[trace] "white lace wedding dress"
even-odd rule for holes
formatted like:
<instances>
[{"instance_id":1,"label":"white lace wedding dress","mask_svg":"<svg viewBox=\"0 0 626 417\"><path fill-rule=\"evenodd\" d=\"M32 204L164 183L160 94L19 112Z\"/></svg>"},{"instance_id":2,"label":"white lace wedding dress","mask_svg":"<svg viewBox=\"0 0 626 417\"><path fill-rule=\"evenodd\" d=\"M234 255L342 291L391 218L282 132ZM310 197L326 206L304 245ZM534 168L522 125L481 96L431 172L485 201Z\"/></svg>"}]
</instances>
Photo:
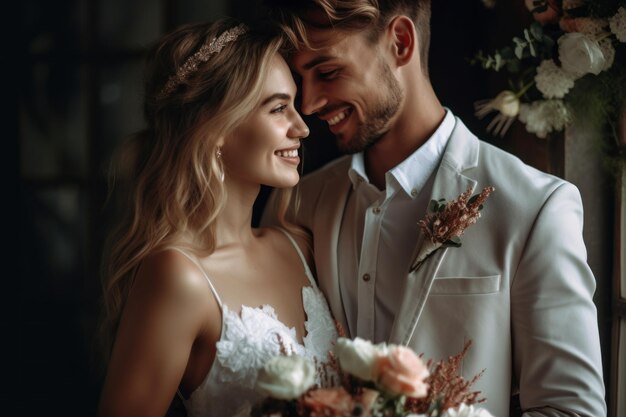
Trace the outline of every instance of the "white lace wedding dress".
<instances>
[{"instance_id":1,"label":"white lace wedding dress","mask_svg":"<svg viewBox=\"0 0 626 417\"><path fill-rule=\"evenodd\" d=\"M188 417L227 417L247 414L254 403L262 398L255 388L258 370L272 357L281 354L281 349L287 349L289 354L295 354L309 358L319 364L328 362L328 354L337 338L337 330L324 296L317 286L310 270L299 248L292 237L285 231L281 229L289 239L303 262L304 272L308 278L310 285L302 288L302 302L306 317L305 326L306 334L303 339L303 343L298 343L295 328L289 328L278 319L272 306L253 307L241 306L241 316L222 302L209 277L205 275L209 285L216 298L222 313L222 328L220 338L216 345L217 353L211 368L202 384L186 399L182 400L186 408ZM316 383L321 386L328 385L328 374L323 382L318 375Z\"/></svg>"}]
</instances>

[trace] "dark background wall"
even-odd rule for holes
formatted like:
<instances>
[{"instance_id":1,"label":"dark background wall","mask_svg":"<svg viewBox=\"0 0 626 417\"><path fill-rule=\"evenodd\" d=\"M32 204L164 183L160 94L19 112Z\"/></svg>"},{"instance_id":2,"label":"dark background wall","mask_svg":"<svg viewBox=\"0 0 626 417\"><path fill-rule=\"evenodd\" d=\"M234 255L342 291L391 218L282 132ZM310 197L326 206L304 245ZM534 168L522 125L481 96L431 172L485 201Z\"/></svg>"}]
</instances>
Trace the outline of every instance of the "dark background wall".
<instances>
[{"instance_id":1,"label":"dark background wall","mask_svg":"<svg viewBox=\"0 0 626 417\"><path fill-rule=\"evenodd\" d=\"M184 22L214 19L224 15L254 18L256 1L158 0L125 1L121 0L23 0L18 14L20 31L11 41L17 43L16 76L6 82L8 90L17 92L17 107L10 126L16 134L5 141L6 150L17 162L16 216L7 218L10 236L18 236L17 250L9 253L9 263L17 266L17 273L7 272L0 305L0 359L0 415L42 415L56 412L68 416L93 416L101 381L94 365L93 335L96 328L99 298L98 268L103 242L112 222L112 209L105 204L107 195L106 172L111 152L124 137L143 126L141 115L141 61L148 45L161 34ZM486 10L479 0L453 0L444 2L434 1L431 55L431 79L442 102L482 138L516 154L537 168L563 176L563 137L548 142L531 136L517 122L506 139L494 138L485 133L486 122L475 119L472 102L498 93L502 80L468 64L468 59L480 49L491 50L517 35L530 18L522 2L502 2L496 9ZM305 118L316 135L305 142L305 174L337 156L332 137L316 119ZM609 312L600 308L603 345L608 349ZM598 277L600 289L609 288L610 272ZM608 305L608 290L599 291L598 305ZM611 211L594 214L611 217Z\"/></svg>"}]
</instances>

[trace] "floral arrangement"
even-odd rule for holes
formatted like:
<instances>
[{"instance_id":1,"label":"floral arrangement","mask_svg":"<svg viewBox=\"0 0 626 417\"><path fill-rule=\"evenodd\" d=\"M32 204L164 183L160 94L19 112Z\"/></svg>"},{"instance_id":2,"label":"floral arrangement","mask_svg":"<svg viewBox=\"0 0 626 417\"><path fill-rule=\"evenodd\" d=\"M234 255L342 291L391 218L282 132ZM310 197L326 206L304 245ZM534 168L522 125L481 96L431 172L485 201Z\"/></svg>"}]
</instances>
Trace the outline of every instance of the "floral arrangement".
<instances>
[{"instance_id":1,"label":"floral arrangement","mask_svg":"<svg viewBox=\"0 0 626 417\"><path fill-rule=\"evenodd\" d=\"M461 353L434 364L431 359L426 363L408 347L383 343L377 344L358 338L353 340L346 338L341 326L337 324L338 338L328 363L312 362L301 356L290 354L290 350L283 347L280 356L273 357L257 374L256 388L265 398L242 416L256 417L344 417L352 416L375 417L492 417L488 411L475 405L484 401L478 391L472 391L471 387L482 374L478 374L468 381L458 374L460 365L472 342L467 343ZM428 215L418 222L425 239L412 264L412 269L416 270L430 254L443 246L459 247L465 230L480 218L484 203L495 189L490 185L474 196L471 187L449 203L444 198L430 202Z\"/></svg>"},{"instance_id":2,"label":"floral arrangement","mask_svg":"<svg viewBox=\"0 0 626 417\"><path fill-rule=\"evenodd\" d=\"M480 212L483 208L483 204L495 189L492 185L483 189L480 193L472 196L472 189L470 188L464 192L456 199L448 202L443 198L436 200L431 200L426 218L417 222L426 239L412 264L411 269L415 269L434 251L443 246L461 247L460 238L468 227L476 223L481 216Z\"/></svg>"},{"instance_id":3,"label":"floral arrangement","mask_svg":"<svg viewBox=\"0 0 626 417\"><path fill-rule=\"evenodd\" d=\"M626 110L626 0L524 0L535 21L508 46L489 54L479 51L472 60L472 64L480 64L484 69L509 73L509 88L501 92L495 98L477 101L475 107L477 117L482 118L493 112L497 113L488 125L487 131L503 137L515 119L521 121L529 132L546 139L551 133L561 131L577 117L597 117L609 141L606 151L614 156L617 151L623 160L624 155L619 122ZM482 0L486 7L496 6L496 0Z\"/></svg>"},{"instance_id":4,"label":"floral arrangement","mask_svg":"<svg viewBox=\"0 0 626 417\"><path fill-rule=\"evenodd\" d=\"M492 417L487 410L475 405L485 400L479 398L480 392L470 390L471 385L482 375L477 375L469 381L458 375L460 364L471 343L467 344L462 352L446 361L424 363L410 348L391 344L374 344L359 338L353 340L340 336L335 346L330 365L335 367L341 383L329 388L314 387L314 374L319 367L304 358L294 355L273 357L258 374L257 388L267 397L252 409L251 417L338 417L342 416L387 417Z\"/></svg>"}]
</instances>

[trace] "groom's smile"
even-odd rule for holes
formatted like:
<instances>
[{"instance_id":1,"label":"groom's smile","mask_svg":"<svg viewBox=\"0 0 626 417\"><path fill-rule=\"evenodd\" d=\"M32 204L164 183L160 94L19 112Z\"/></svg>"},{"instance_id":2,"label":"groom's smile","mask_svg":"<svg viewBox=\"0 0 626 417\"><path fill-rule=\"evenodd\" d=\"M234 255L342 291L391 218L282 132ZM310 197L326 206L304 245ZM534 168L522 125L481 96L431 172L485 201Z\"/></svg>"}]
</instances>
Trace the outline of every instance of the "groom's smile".
<instances>
[{"instance_id":1,"label":"groom's smile","mask_svg":"<svg viewBox=\"0 0 626 417\"><path fill-rule=\"evenodd\" d=\"M330 131L336 136L338 149L347 153L360 152L371 146L388 132L391 121L398 113L402 99L402 92L386 58L381 58L378 53L378 43L373 43L362 35L347 33L340 31L326 32L317 39L315 29L309 32L312 39L313 48L299 50L292 55L290 61L291 66L301 77L302 105L301 109L304 114L314 114L327 123Z\"/></svg>"},{"instance_id":2,"label":"groom's smile","mask_svg":"<svg viewBox=\"0 0 626 417\"><path fill-rule=\"evenodd\" d=\"M347 125L354 110L352 106L341 106L340 108L326 111L318 113L318 117L322 120L327 122L330 129L332 133L336 135Z\"/></svg>"}]
</instances>

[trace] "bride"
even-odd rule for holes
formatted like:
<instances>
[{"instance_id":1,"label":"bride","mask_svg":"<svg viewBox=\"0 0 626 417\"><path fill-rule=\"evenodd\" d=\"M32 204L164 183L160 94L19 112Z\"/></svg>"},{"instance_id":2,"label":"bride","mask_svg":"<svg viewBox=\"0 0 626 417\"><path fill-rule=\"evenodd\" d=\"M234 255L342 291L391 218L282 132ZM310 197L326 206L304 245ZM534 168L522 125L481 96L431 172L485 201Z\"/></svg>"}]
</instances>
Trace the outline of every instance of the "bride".
<instances>
[{"instance_id":1,"label":"bride","mask_svg":"<svg viewBox=\"0 0 626 417\"><path fill-rule=\"evenodd\" d=\"M132 160L127 215L110 241L104 280L104 330L109 336L107 369L98 409L99 416L164 416L175 395L181 397L189 416L226 416L235 414L258 399L254 386L257 371L268 358L287 352L307 356L323 364L337 334L326 303L309 270L310 255L305 233L284 222L282 228L251 228L253 204L262 184L287 190L280 212L285 213L290 190L299 180L299 146L309 131L294 106L296 88L287 64L278 52L282 41L269 33L255 32L230 18L211 24L186 25L163 37L149 53L145 83L145 114L148 125L122 155L122 160Z\"/></svg>"}]
</instances>

